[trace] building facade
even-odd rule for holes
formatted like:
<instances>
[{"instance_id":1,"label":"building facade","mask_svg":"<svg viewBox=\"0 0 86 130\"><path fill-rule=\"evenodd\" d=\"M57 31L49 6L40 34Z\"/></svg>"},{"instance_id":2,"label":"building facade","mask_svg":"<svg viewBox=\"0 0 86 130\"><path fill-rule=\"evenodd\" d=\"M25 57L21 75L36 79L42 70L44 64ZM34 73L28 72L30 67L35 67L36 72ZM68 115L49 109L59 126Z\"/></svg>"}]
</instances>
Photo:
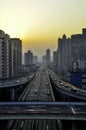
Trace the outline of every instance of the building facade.
<instances>
[{"instance_id":1,"label":"building facade","mask_svg":"<svg viewBox=\"0 0 86 130\"><path fill-rule=\"evenodd\" d=\"M63 37L58 39L58 62L57 67L58 65L58 71L61 72L65 72L69 70L70 71L75 71L86 70L86 29L84 29L86 28L82 29L82 34L77 34L71 35L71 38L66 38L66 35L63 35Z\"/></svg>"},{"instance_id":2,"label":"building facade","mask_svg":"<svg viewBox=\"0 0 86 130\"><path fill-rule=\"evenodd\" d=\"M64 72L69 71L67 70L71 68L71 58L70 60L71 54L71 42L70 38L66 38L66 35L64 34L61 40L61 38L58 39L58 56L57 54L58 58L57 56L58 61L58 65L57 63L58 68L58 72Z\"/></svg>"},{"instance_id":3,"label":"building facade","mask_svg":"<svg viewBox=\"0 0 86 130\"><path fill-rule=\"evenodd\" d=\"M57 65L57 59L58 61L57 56L58 55L57 51L54 51L53 54L53 64L56 65Z\"/></svg>"},{"instance_id":4,"label":"building facade","mask_svg":"<svg viewBox=\"0 0 86 130\"><path fill-rule=\"evenodd\" d=\"M42 58L42 63L45 64L46 64L46 55L43 55Z\"/></svg>"},{"instance_id":5,"label":"building facade","mask_svg":"<svg viewBox=\"0 0 86 130\"><path fill-rule=\"evenodd\" d=\"M9 64L10 66L9 59L9 51L10 39L9 35L5 34L5 32L1 30L0 31L0 79L4 79L9 78Z\"/></svg>"},{"instance_id":6,"label":"building facade","mask_svg":"<svg viewBox=\"0 0 86 130\"><path fill-rule=\"evenodd\" d=\"M38 56L33 55L33 64L37 64L38 62Z\"/></svg>"},{"instance_id":7,"label":"building facade","mask_svg":"<svg viewBox=\"0 0 86 130\"><path fill-rule=\"evenodd\" d=\"M82 34L76 34L71 36L72 50L72 70L76 71L81 70L86 70L86 29L83 29L82 32Z\"/></svg>"},{"instance_id":8,"label":"building facade","mask_svg":"<svg viewBox=\"0 0 86 130\"><path fill-rule=\"evenodd\" d=\"M50 54L50 49L47 49L46 52L46 64L49 65L51 61Z\"/></svg>"},{"instance_id":9,"label":"building facade","mask_svg":"<svg viewBox=\"0 0 86 130\"><path fill-rule=\"evenodd\" d=\"M29 49L24 55L24 64L27 65L33 65L33 54Z\"/></svg>"},{"instance_id":10,"label":"building facade","mask_svg":"<svg viewBox=\"0 0 86 130\"><path fill-rule=\"evenodd\" d=\"M16 40L11 39L9 35L7 34L5 34L5 32L1 30L0 31L0 79L4 79L13 78L19 76L19 72L22 64L22 56L21 58L22 54L22 44L20 39L14 39Z\"/></svg>"},{"instance_id":11,"label":"building facade","mask_svg":"<svg viewBox=\"0 0 86 130\"><path fill-rule=\"evenodd\" d=\"M22 41L20 39L16 38L11 38L10 41L11 41L10 48L10 71L11 69L10 76L12 77L16 77L20 75L19 73L21 72L22 66Z\"/></svg>"}]
</instances>

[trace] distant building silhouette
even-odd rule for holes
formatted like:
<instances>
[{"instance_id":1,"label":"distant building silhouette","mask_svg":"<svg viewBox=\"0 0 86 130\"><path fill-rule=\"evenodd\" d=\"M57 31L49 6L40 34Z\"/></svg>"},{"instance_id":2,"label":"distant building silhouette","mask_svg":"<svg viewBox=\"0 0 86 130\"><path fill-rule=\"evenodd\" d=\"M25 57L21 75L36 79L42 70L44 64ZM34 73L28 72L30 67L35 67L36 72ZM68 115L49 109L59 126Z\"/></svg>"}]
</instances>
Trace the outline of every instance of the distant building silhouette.
<instances>
[{"instance_id":1,"label":"distant building silhouette","mask_svg":"<svg viewBox=\"0 0 86 130\"><path fill-rule=\"evenodd\" d=\"M24 54L24 64L27 65L32 65L33 63L33 53L29 50L28 49L27 53Z\"/></svg>"},{"instance_id":2,"label":"distant building silhouette","mask_svg":"<svg viewBox=\"0 0 86 130\"><path fill-rule=\"evenodd\" d=\"M28 52L24 53L24 65L28 65L28 53L26 53Z\"/></svg>"},{"instance_id":3,"label":"distant building silhouette","mask_svg":"<svg viewBox=\"0 0 86 130\"><path fill-rule=\"evenodd\" d=\"M43 55L42 57L42 61L45 65L46 63L46 55Z\"/></svg>"},{"instance_id":4,"label":"distant building silhouette","mask_svg":"<svg viewBox=\"0 0 86 130\"><path fill-rule=\"evenodd\" d=\"M35 56L34 54L33 59L33 64L37 64L38 62L38 56Z\"/></svg>"},{"instance_id":5,"label":"distant building silhouette","mask_svg":"<svg viewBox=\"0 0 86 130\"><path fill-rule=\"evenodd\" d=\"M49 65L51 60L50 55L50 49L47 49L46 52L46 64Z\"/></svg>"},{"instance_id":6,"label":"distant building silhouette","mask_svg":"<svg viewBox=\"0 0 86 130\"><path fill-rule=\"evenodd\" d=\"M57 51L54 51L53 54L53 64L56 65L57 65L57 59L58 61L57 56L58 56Z\"/></svg>"}]
</instances>

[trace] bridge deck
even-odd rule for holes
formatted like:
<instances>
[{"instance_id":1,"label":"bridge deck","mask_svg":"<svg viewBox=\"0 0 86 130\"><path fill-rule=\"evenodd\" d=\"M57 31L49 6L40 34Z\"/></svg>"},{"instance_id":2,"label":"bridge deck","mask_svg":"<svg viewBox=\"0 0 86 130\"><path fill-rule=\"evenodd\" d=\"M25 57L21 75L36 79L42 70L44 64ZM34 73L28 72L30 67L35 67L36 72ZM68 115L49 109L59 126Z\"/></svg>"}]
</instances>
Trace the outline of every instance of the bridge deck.
<instances>
[{"instance_id":1,"label":"bridge deck","mask_svg":"<svg viewBox=\"0 0 86 130\"><path fill-rule=\"evenodd\" d=\"M0 118L1 120L8 119L53 119L70 120L86 120L86 103L82 102L84 103L74 102L0 102Z\"/></svg>"}]
</instances>

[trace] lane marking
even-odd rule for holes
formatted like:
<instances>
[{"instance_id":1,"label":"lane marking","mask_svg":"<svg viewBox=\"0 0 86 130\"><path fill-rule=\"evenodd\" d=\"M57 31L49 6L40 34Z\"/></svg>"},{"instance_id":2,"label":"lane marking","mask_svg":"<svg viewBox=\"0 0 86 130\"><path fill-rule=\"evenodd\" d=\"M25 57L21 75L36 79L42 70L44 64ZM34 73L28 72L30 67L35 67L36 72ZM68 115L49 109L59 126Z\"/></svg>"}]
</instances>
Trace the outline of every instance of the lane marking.
<instances>
[{"instance_id":1,"label":"lane marking","mask_svg":"<svg viewBox=\"0 0 86 130\"><path fill-rule=\"evenodd\" d=\"M47 126L47 130L49 130L48 127L48 123Z\"/></svg>"},{"instance_id":2,"label":"lane marking","mask_svg":"<svg viewBox=\"0 0 86 130\"><path fill-rule=\"evenodd\" d=\"M24 125L24 121L22 121L21 124L21 129Z\"/></svg>"},{"instance_id":3,"label":"lane marking","mask_svg":"<svg viewBox=\"0 0 86 130\"><path fill-rule=\"evenodd\" d=\"M73 107L71 107L71 109L73 113L73 114L77 114L76 113Z\"/></svg>"}]
</instances>

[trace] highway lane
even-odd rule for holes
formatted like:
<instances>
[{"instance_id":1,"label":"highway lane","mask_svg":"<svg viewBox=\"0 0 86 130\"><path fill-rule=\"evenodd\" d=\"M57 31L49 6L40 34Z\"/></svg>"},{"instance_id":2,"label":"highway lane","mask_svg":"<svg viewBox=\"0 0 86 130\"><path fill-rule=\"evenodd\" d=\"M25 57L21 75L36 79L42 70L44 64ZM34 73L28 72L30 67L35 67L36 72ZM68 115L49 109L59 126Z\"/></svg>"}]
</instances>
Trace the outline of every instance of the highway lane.
<instances>
[{"instance_id":1,"label":"highway lane","mask_svg":"<svg viewBox=\"0 0 86 130\"><path fill-rule=\"evenodd\" d=\"M38 72L37 72L33 81L30 87L29 87L30 89L26 91L24 95L26 95L21 98L21 102L22 100L25 101L30 101L28 102L35 101L35 102L42 101L53 101L53 100L55 101L53 92L52 91L51 86L48 75L46 70L43 69L45 68L40 68ZM15 121L14 126L13 124L12 130L15 130L13 129L18 130L20 127L23 130L27 130L25 129L32 130L50 130L50 128L53 128L53 130L56 130L56 122L54 122L51 120L48 121L44 120L27 120L23 121L17 120L19 121Z\"/></svg>"},{"instance_id":2,"label":"highway lane","mask_svg":"<svg viewBox=\"0 0 86 130\"><path fill-rule=\"evenodd\" d=\"M42 71L42 75L40 76L40 81L42 81L42 82L40 82L40 85L38 90L38 100L37 101L52 101L52 96L51 96L52 94L51 94L50 85L49 84L51 83L49 82L48 76L46 75L47 73L45 71L44 72ZM38 124L38 127L36 126L35 129L37 129L38 130L39 129L39 130L43 128L42 123L45 123L44 126L45 128L44 129L47 129L47 130L50 128L47 128L47 126L51 126L51 123L53 127L53 124L52 121L50 122L49 120L48 123L46 123L47 121L46 122L45 121L41 121L41 120L36 120L36 124ZM55 123L54 126L55 126ZM44 73L44 74L43 73ZM44 82L43 81L44 81ZM52 128L52 127L51 127Z\"/></svg>"},{"instance_id":3,"label":"highway lane","mask_svg":"<svg viewBox=\"0 0 86 130\"><path fill-rule=\"evenodd\" d=\"M46 72L45 71L44 72L42 71L40 76L40 83L39 83L40 84L38 89L38 92L36 92L36 95L37 95L38 99L36 101L52 101L52 97L50 92L50 87L49 86L50 83L49 84L48 77L46 76ZM34 122L39 125L36 125L35 129L39 130L38 129L40 130L41 129L43 128L42 123L45 123L44 126L45 128L44 129L47 129L47 127L49 124L46 123L45 121L40 121L40 120L37 120ZM43 73L44 73L44 74ZM44 82L43 81L44 81ZM36 89L37 89L37 88ZM51 125L51 124L50 125Z\"/></svg>"},{"instance_id":4,"label":"highway lane","mask_svg":"<svg viewBox=\"0 0 86 130\"><path fill-rule=\"evenodd\" d=\"M30 102L32 101L36 102L43 101L41 102L50 101L54 101L52 89L52 87L49 80L48 73L49 73L47 69L45 68L40 68L38 72L36 74L32 82L28 86L19 100L20 101L26 101ZM27 130L25 129L30 130L51 130L49 129L55 130L57 129L62 130L62 124L60 120L53 120L55 121L51 120L17 120L17 122L16 120L10 130L20 130L18 129ZM79 111L79 106L77 109L75 106L70 107L60 106L58 108L54 107L50 109L51 108L47 108L47 110L46 110L42 108L42 110L41 112L49 113L47 112L56 113L71 113L76 114L77 112L77 114L82 112L81 110L80 112L81 108L80 109ZM33 108L31 108L25 107L25 110L24 111L20 110L22 111L20 112L28 111L26 112L39 112L39 111L41 107L39 109ZM54 77L54 79L57 83L56 78L56 77ZM85 112L85 108L82 108L84 112L83 113ZM62 83L61 85L59 81L59 83L62 87ZM9 111L11 111L10 109Z\"/></svg>"},{"instance_id":5,"label":"highway lane","mask_svg":"<svg viewBox=\"0 0 86 130\"><path fill-rule=\"evenodd\" d=\"M32 74L28 77L27 78L27 79L30 78L30 80L26 87L18 99L18 101L24 101L25 98L28 93L29 89L30 91L31 85L32 83L34 78L34 74ZM8 122L7 129L10 130L12 125L12 123L13 125L15 121L13 120L12 120ZM18 121L17 119L16 124ZM14 106L14 108L15 108L15 107ZM9 108L8 109L9 111Z\"/></svg>"},{"instance_id":6,"label":"highway lane","mask_svg":"<svg viewBox=\"0 0 86 130\"><path fill-rule=\"evenodd\" d=\"M32 101L36 102L43 101L41 102L50 101L54 101L52 89L49 81L48 72L46 68L42 69L42 67L36 74L36 75L31 84L32 85L29 85L27 89L24 93L24 94L21 99L21 101L27 101L31 102ZM43 130L41 129L46 130L50 130L52 128L54 130L56 130L57 127L59 130L62 130L62 124L60 120L55 121L51 120L18 120L13 124L13 128L12 126L11 130L18 130L20 127L22 130L26 130L26 127L29 130L34 130L38 129ZM47 112L56 113L68 113L77 114L75 113L79 114L82 113L82 111L79 110L83 110L83 114L86 112L84 107L82 108L78 106L79 107L74 106L70 107L68 105L68 107L64 105L63 107L59 105L58 107L54 106L50 109L51 108L47 108L45 111L45 107L43 110L43 106L39 108L35 109L37 108L31 108L25 107L25 111L30 112L38 112L36 113L40 112L49 113ZM54 79L57 83L56 77L54 77ZM58 83L62 86L61 82ZM23 111L21 110L21 112L25 112ZM42 111L39 110L41 109Z\"/></svg>"}]
</instances>

